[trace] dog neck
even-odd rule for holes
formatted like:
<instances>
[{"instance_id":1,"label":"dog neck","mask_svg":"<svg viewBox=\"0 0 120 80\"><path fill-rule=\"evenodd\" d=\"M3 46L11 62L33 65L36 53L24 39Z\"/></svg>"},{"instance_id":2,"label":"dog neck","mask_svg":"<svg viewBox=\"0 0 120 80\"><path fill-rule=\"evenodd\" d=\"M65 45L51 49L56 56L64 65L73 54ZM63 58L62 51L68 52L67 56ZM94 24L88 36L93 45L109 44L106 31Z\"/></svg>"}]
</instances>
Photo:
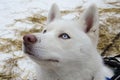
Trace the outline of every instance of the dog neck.
<instances>
[{"instance_id":1,"label":"dog neck","mask_svg":"<svg viewBox=\"0 0 120 80\"><path fill-rule=\"evenodd\" d=\"M78 66L74 67L76 66L72 67L71 66L69 67L70 66L66 67L59 68L53 69L48 69L38 66L37 69L37 80L93 80L93 76L90 76L93 74L88 68L88 71L85 67L83 68L79 66L78 68ZM88 75L90 74L91 72L91 75Z\"/></svg>"}]
</instances>

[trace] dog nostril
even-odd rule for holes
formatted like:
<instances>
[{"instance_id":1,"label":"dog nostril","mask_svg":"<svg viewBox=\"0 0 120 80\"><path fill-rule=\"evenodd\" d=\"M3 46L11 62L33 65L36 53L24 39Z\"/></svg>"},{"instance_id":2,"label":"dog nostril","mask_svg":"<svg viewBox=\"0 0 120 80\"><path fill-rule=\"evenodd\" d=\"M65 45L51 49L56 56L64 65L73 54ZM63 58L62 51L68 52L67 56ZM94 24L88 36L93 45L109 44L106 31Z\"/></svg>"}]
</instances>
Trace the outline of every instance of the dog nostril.
<instances>
[{"instance_id":1,"label":"dog nostril","mask_svg":"<svg viewBox=\"0 0 120 80\"><path fill-rule=\"evenodd\" d=\"M34 35L28 34L23 37L24 42L34 43L38 40L37 39Z\"/></svg>"}]
</instances>

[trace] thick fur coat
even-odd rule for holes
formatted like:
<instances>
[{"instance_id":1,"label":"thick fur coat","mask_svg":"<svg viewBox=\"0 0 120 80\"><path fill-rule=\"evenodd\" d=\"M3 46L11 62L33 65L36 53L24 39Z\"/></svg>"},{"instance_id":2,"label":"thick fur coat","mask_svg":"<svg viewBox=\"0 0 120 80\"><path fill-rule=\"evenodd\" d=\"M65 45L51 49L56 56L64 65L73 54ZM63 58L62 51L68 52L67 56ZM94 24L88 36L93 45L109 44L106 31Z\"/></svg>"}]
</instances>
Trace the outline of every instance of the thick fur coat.
<instances>
[{"instance_id":1,"label":"thick fur coat","mask_svg":"<svg viewBox=\"0 0 120 80\"><path fill-rule=\"evenodd\" d=\"M44 29L43 32L34 34L30 34L26 35L23 37L24 51L36 64L35 66L36 68L37 76L37 80L105 80L104 67L101 56L98 53L96 48L98 40L98 14L96 6L94 4L88 7L89 8L85 10L78 21L69 20L65 20L61 18L60 12L58 6L55 4L53 4L50 10L48 17L47 24Z\"/></svg>"}]
</instances>

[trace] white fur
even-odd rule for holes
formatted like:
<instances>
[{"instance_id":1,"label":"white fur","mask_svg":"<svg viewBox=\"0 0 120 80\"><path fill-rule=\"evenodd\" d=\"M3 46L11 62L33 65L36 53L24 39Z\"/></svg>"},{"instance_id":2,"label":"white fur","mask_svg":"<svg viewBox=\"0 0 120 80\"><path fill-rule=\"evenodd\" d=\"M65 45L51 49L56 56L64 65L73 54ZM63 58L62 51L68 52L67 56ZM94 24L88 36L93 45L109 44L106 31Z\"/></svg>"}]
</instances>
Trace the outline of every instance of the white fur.
<instances>
[{"instance_id":1,"label":"white fur","mask_svg":"<svg viewBox=\"0 0 120 80\"><path fill-rule=\"evenodd\" d=\"M97 15L96 6L95 5L91 5L83 14L80 20L79 21L65 20L61 19L60 14L60 12L56 4L53 4L53 5L49 13L48 19L48 23L46 27L47 32L45 33L40 33L34 34L37 38L37 42L29 46L32 54L32 55L33 56L29 55L30 57L36 64L37 80L105 80L104 70L104 66L102 62L102 58L101 57L97 51L96 47L98 38L98 19ZM63 33L66 33L72 38L68 39L63 39L59 37L58 36ZM85 19L89 19L89 16L93 21L91 26L88 25L91 24ZM45 61L49 59L56 60L60 61L59 62L49 61ZM91 28L86 32L85 30L89 27ZM96 32L92 31L92 29L94 30L95 28ZM25 45L25 49L27 48Z\"/></svg>"}]
</instances>

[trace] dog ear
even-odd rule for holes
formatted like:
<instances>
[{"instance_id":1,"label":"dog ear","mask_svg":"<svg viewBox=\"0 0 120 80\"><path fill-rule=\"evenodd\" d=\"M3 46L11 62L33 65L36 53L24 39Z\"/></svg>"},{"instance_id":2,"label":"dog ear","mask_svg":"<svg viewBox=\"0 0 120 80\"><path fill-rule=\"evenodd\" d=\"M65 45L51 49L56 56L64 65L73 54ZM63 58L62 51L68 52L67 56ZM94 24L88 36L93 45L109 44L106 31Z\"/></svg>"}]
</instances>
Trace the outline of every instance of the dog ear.
<instances>
[{"instance_id":1,"label":"dog ear","mask_svg":"<svg viewBox=\"0 0 120 80\"><path fill-rule=\"evenodd\" d=\"M85 22L86 27L84 27L85 32L88 33L91 29L91 28L97 24L98 24L98 15L97 8L95 4L93 4L90 6L89 7L85 12L84 10L84 14L82 16L82 20L86 21Z\"/></svg>"},{"instance_id":2,"label":"dog ear","mask_svg":"<svg viewBox=\"0 0 120 80\"><path fill-rule=\"evenodd\" d=\"M56 19L59 19L60 17L60 11L57 5L54 3L51 8L48 15L48 18L47 22L49 23Z\"/></svg>"},{"instance_id":3,"label":"dog ear","mask_svg":"<svg viewBox=\"0 0 120 80\"><path fill-rule=\"evenodd\" d=\"M98 13L97 8L95 4L91 4L93 5L89 6L89 8L83 13L81 21L82 20L83 20L85 24L85 27L83 28L85 32L90 38L94 45L97 46L98 42L98 38L99 34L98 35L99 31L99 25L98 20L99 22L98 17Z\"/></svg>"}]
</instances>

